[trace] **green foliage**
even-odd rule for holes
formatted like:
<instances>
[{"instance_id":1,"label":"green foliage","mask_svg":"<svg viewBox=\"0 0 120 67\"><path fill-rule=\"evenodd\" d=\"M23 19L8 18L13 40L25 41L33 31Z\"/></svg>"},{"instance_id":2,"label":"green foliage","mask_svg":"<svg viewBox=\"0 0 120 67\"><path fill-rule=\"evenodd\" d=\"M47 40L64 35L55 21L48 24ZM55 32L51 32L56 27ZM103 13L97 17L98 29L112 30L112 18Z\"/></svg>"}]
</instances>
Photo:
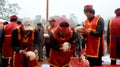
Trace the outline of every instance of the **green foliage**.
<instances>
[{"instance_id":1,"label":"green foliage","mask_svg":"<svg viewBox=\"0 0 120 67\"><path fill-rule=\"evenodd\" d=\"M73 28L74 27L78 24L77 17L73 14L71 14L70 16L70 20L72 23Z\"/></svg>"},{"instance_id":2,"label":"green foliage","mask_svg":"<svg viewBox=\"0 0 120 67\"><path fill-rule=\"evenodd\" d=\"M19 10L21 9L18 4L15 3L11 4L7 2L9 0L0 0L0 18L5 20L9 20L9 16L13 15L17 15Z\"/></svg>"},{"instance_id":3,"label":"green foliage","mask_svg":"<svg viewBox=\"0 0 120 67\"><path fill-rule=\"evenodd\" d=\"M34 21L33 20L33 25L36 26L38 22L39 23L41 23L44 27L46 22L45 19L42 18L41 15L36 15Z\"/></svg>"}]
</instances>

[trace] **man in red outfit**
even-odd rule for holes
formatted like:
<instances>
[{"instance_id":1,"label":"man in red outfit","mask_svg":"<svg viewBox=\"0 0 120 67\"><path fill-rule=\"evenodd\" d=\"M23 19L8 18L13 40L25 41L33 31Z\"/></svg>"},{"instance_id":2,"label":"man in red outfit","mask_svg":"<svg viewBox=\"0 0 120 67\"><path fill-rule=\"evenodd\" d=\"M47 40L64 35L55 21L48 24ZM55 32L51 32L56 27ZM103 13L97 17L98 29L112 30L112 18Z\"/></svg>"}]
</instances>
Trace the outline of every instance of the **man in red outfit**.
<instances>
[{"instance_id":1,"label":"man in red outfit","mask_svg":"<svg viewBox=\"0 0 120 67\"><path fill-rule=\"evenodd\" d=\"M108 25L108 29L107 38L108 36L107 40L108 46L109 44L110 51L111 65L116 65L116 60L119 59L120 59L120 51L119 53L120 47L120 28L119 30L120 24L120 8L119 8L115 10L116 17L110 20Z\"/></svg>"},{"instance_id":2,"label":"man in red outfit","mask_svg":"<svg viewBox=\"0 0 120 67\"><path fill-rule=\"evenodd\" d=\"M37 30L32 26L32 22L31 19L27 18L22 21L22 25L21 26L14 29L12 33L12 44L14 52L13 59L13 67L38 67L38 63L37 65L38 61L37 63L37 58L32 60L30 60L30 56L28 56L27 52L30 51L34 52L35 54L36 52L36 58L37 56L38 50L37 49L39 42L39 34Z\"/></svg>"},{"instance_id":3,"label":"man in red outfit","mask_svg":"<svg viewBox=\"0 0 120 67\"><path fill-rule=\"evenodd\" d=\"M12 43L11 38L12 30L18 26L17 21L18 17L15 15L14 15L10 17L10 23L4 26L1 36L3 37L0 39L4 39L1 41L2 45L2 59L3 67L7 67L9 63L11 67L12 67L12 59L13 53L12 46L11 41Z\"/></svg>"},{"instance_id":4,"label":"man in red outfit","mask_svg":"<svg viewBox=\"0 0 120 67\"><path fill-rule=\"evenodd\" d=\"M46 34L50 34L48 33L57 26L57 24L55 18L56 17L50 17L48 20L48 25L44 33ZM47 58L49 58L50 50L50 45L49 47L50 43L50 39L49 36L47 37L45 37L45 43L44 43L46 50L46 54Z\"/></svg>"},{"instance_id":5,"label":"man in red outfit","mask_svg":"<svg viewBox=\"0 0 120 67\"><path fill-rule=\"evenodd\" d=\"M94 10L92 5L87 5L85 6L84 7L84 14L85 14L87 18L84 23L84 28L79 29L79 33L80 31L84 36L86 39L86 43L85 41L86 47L86 51L87 59L89 60L90 64L90 66L98 66L102 65L101 58L102 60L103 50L103 46L104 48L103 43L103 35L104 25L104 21L101 17L97 16L95 16L95 10Z\"/></svg>"},{"instance_id":6,"label":"man in red outfit","mask_svg":"<svg viewBox=\"0 0 120 67\"><path fill-rule=\"evenodd\" d=\"M71 29L70 25L68 23L65 18L61 18L57 19L62 21L57 21L61 23L57 26L57 27L52 30L51 29L50 38L50 49L51 47L50 54L50 58L49 62L51 66L52 67L68 67L70 62L70 58L72 55L73 44L74 46L75 44L75 32L72 30ZM67 48L69 49L66 49Z\"/></svg>"}]
</instances>

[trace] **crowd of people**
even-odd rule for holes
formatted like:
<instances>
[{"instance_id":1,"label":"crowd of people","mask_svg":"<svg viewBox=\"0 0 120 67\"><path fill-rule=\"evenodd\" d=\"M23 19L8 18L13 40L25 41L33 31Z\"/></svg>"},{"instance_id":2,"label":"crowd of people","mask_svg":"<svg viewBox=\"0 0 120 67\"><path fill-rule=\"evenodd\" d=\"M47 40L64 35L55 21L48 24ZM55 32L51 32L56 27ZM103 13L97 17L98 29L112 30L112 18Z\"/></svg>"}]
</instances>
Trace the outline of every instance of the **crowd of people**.
<instances>
[{"instance_id":1,"label":"crowd of people","mask_svg":"<svg viewBox=\"0 0 120 67\"><path fill-rule=\"evenodd\" d=\"M39 21L36 26L35 28L33 25L33 24L32 20L28 18L24 18L22 21L18 21L18 17L15 15L10 16L10 23L7 22L3 22L5 23L0 22L0 52L2 56L1 57L1 62L3 67L39 67L38 64L39 66L38 62L42 62L44 61L43 48L45 45L46 53L46 58L50 59L48 61L50 67L70 67L71 56L72 57L79 57L82 51L84 50L84 55L89 62L90 67L95 66L101 66L102 64L102 56L104 56L104 19L100 16L96 16L95 14L95 10L94 10L92 5L85 5L83 11L85 15L88 18L84 21L83 25L80 24L76 25L76 28L72 26L70 21L66 18L60 17L50 17L47 21L48 23L49 24L44 27ZM111 65L116 65L116 60L119 59L120 59L120 55L119 51L120 47L120 28L119 30L120 24L120 8L117 8L115 11L115 17L111 19L110 20L108 24L107 37L107 45L110 50L110 53ZM30 51L32 52L30 56L28 53ZM35 59L34 57L35 54Z\"/></svg>"}]
</instances>

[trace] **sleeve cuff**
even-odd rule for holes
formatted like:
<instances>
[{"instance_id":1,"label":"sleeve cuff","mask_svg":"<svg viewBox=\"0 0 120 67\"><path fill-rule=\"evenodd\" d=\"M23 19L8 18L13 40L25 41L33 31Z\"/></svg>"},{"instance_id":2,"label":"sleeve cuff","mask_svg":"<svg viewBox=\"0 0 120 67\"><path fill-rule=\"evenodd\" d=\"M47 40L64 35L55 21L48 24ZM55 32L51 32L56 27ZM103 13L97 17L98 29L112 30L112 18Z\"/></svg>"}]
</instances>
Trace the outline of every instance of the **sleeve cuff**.
<instances>
[{"instance_id":1,"label":"sleeve cuff","mask_svg":"<svg viewBox=\"0 0 120 67\"><path fill-rule=\"evenodd\" d=\"M21 51L23 50L19 50L19 53L23 52Z\"/></svg>"},{"instance_id":2,"label":"sleeve cuff","mask_svg":"<svg viewBox=\"0 0 120 67\"><path fill-rule=\"evenodd\" d=\"M38 52L37 48L36 50L35 48L34 52Z\"/></svg>"}]
</instances>

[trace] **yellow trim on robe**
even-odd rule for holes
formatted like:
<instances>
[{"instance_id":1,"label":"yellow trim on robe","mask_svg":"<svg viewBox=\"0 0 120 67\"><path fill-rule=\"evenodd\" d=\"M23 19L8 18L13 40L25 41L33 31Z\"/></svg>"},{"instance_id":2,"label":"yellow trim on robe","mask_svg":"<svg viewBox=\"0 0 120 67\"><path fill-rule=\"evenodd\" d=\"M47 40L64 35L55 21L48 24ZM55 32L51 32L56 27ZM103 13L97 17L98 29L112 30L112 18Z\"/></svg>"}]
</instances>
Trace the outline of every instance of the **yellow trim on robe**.
<instances>
[{"instance_id":1,"label":"yellow trim on robe","mask_svg":"<svg viewBox=\"0 0 120 67\"><path fill-rule=\"evenodd\" d=\"M5 37L11 37L13 35L5 35Z\"/></svg>"},{"instance_id":2,"label":"yellow trim on robe","mask_svg":"<svg viewBox=\"0 0 120 67\"><path fill-rule=\"evenodd\" d=\"M109 33L110 37L110 47L111 45L111 30L112 20L111 18L110 23L109 28L110 26L109 31L110 35Z\"/></svg>"},{"instance_id":3,"label":"yellow trim on robe","mask_svg":"<svg viewBox=\"0 0 120 67\"><path fill-rule=\"evenodd\" d=\"M13 55L13 67L16 67L14 66L15 62L15 56L16 52L14 50Z\"/></svg>"},{"instance_id":4,"label":"yellow trim on robe","mask_svg":"<svg viewBox=\"0 0 120 67\"><path fill-rule=\"evenodd\" d=\"M65 67L71 64L70 63L70 62L69 62L65 65L61 67ZM54 67L59 67L53 64L49 63L50 65Z\"/></svg>"},{"instance_id":5,"label":"yellow trim on robe","mask_svg":"<svg viewBox=\"0 0 120 67\"><path fill-rule=\"evenodd\" d=\"M97 51L97 55L96 56L88 55L86 56L91 57L98 58L99 50L98 48ZM86 24L87 21L89 26L90 24L91 26L92 21L91 24L87 19L84 23L84 27ZM96 29L88 28L88 30L90 30L94 32L96 32ZM99 36L98 43L98 47L97 48L101 47L100 46L100 38ZM96 24L97 27L98 21L100 18L101 17L97 17Z\"/></svg>"},{"instance_id":6,"label":"yellow trim on robe","mask_svg":"<svg viewBox=\"0 0 120 67\"><path fill-rule=\"evenodd\" d=\"M111 49L111 31L112 19L110 19L109 28L109 34L110 32L109 36L110 34L109 39L110 41L109 45L110 51ZM110 56L111 61L112 60L120 59L120 58L111 58ZM111 54L111 51L110 52Z\"/></svg>"},{"instance_id":7,"label":"yellow trim on robe","mask_svg":"<svg viewBox=\"0 0 120 67\"><path fill-rule=\"evenodd\" d=\"M35 30L33 26L32 35L32 41L34 38L34 34Z\"/></svg>"},{"instance_id":8,"label":"yellow trim on robe","mask_svg":"<svg viewBox=\"0 0 120 67\"><path fill-rule=\"evenodd\" d=\"M7 59L9 58L12 59L12 57L6 57L2 56L2 58Z\"/></svg>"}]
</instances>

